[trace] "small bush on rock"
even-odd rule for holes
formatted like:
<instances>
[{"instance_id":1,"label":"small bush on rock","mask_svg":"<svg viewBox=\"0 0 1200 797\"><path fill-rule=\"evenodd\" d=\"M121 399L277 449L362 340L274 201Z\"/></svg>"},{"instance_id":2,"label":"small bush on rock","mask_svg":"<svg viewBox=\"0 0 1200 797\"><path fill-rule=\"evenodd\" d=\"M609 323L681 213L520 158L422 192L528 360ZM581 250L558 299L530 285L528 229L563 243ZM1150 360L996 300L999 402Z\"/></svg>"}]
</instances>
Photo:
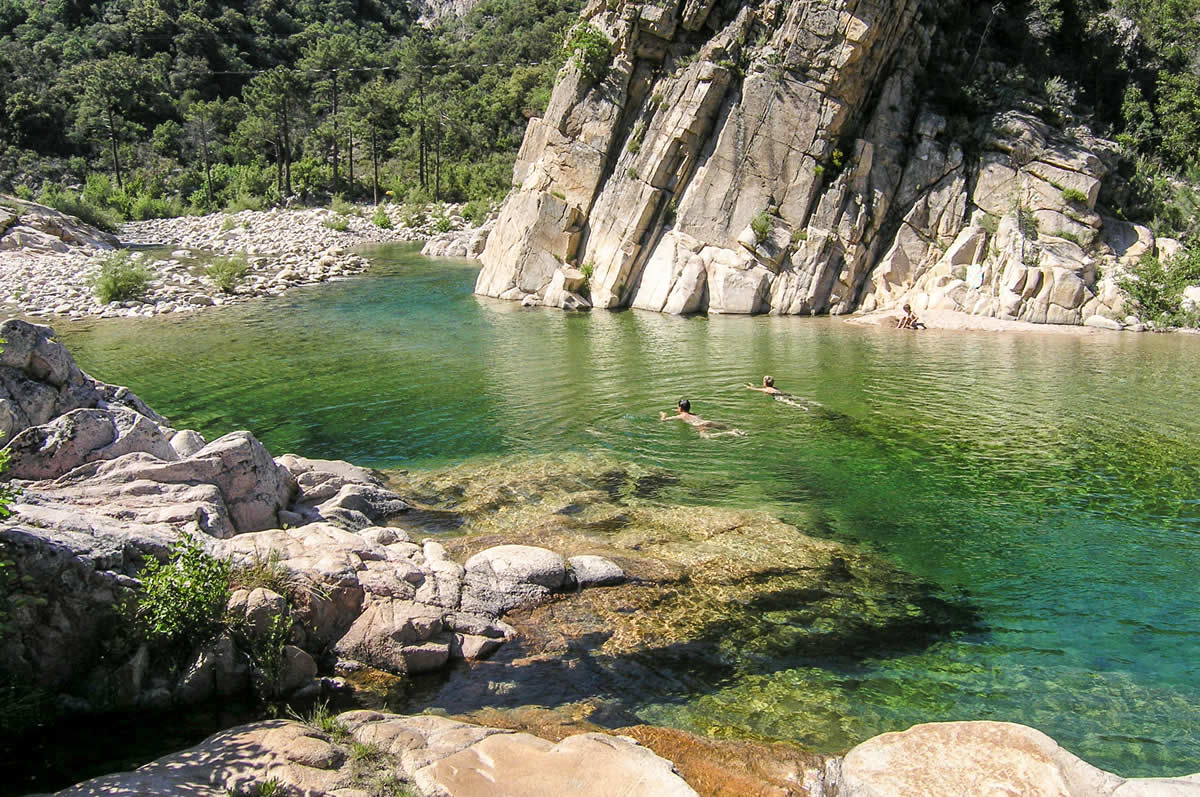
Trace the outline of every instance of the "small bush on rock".
<instances>
[{"instance_id":1,"label":"small bush on rock","mask_svg":"<svg viewBox=\"0 0 1200 797\"><path fill-rule=\"evenodd\" d=\"M152 558L138 574L143 584L136 613L148 638L168 646L195 645L210 639L224 628L226 611L231 592L231 563L207 553L197 539L186 533L172 547L166 564Z\"/></svg>"},{"instance_id":2,"label":"small bush on rock","mask_svg":"<svg viewBox=\"0 0 1200 797\"><path fill-rule=\"evenodd\" d=\"M250 267L244 258L238 257L219 258L207 266L206 273L223 293L231 294L249 272Z\"/></svg>"},{"instance_id":3,"label":"small bush on rock","mask_svg":"<svg viewBox=\"0 0 1200 797\"><path fill-rule=\"evenodd\" d=\"M382 229L390 229L394 226L391 217L383 207L378 207L375 211L372 217L372 222L378 227Z\"/></svg>"},{"instance_id":4,"label":"small bush on rock","mask_svg":"<svg viewBox=\"0 0 1200 797\"><path fill-rule=\"evenodd\" d=\"M346 232L349 228L349 223L347 219L341 216L332 216L324 221L323 224L328 228L338 232Z\"/></svg>"},{"instance_id":5,"label":"small bush on rock","mask_svg":"<svg viewBox=\"0 0 1200 797\"><path fill-rule=\"evenodd\" d=\"M769 235L771 228L771 219L769 214L765 209L757 213L752 219L750 223L751 228L758 242L764 241Z\"/></svg>"},{"instance_id":6,"label":"small bush on rock","mask_svg":"<svg viewBox=\"0 0 1200 797\"><path fill-rule=\"evenodd\" d=\"M144 265L134 262L127 251L116 251L104 258L100 263L99 271L90 280L90 285L95 296L103 303L136 299L143 295L153 275Z\"/></svg>"}]
</instances>

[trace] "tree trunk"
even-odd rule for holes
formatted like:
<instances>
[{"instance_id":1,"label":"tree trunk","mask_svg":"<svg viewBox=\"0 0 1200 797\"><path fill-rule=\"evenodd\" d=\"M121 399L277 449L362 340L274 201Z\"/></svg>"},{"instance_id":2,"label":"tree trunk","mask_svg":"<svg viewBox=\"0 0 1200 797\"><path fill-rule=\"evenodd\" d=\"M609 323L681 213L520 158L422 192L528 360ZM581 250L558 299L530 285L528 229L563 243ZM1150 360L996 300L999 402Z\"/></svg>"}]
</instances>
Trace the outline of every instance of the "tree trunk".
<instances>
[{"instance_id":1,"label":"tree trunk","mask_svg":"<svg viewBox=\"0 0 1200 797\"><path fill-rule=\"evenodd\" d=\"M285 98L282 113L282 117L283 123L282 127L284 174L286 192L283 197L290 197L292 194L292 186L290 170L291 160L290 130L289 107Z\"/></svg>"},{"instance_id":2,"label":"tree trunk","mask_svg":"<svg viewBox=\"0 0 1200 797\"><path fill-rule=\"evenodd\" d=\"M202 117L200 121L201 145L202 155L204 164L206 183L206 193L208 205L210 210L214 207L214 199L212 189L211 166L210 155L208 145L208 137L207 124Z\"/></svg>"},{"instance_id":3,"label":"tree trunk","mask_svg":"<svg viewBox=\"0 0 1200 797\"><path fill-rule=\"evenodd\" d=\"M333 185L332 194L337 195L339 184L339 152L338 129L338 113L339 109L338 102L339 98L338 89L338 75L337 70L332 70L331 74L332 82L332 115L333 137Z\"/></svg>"},{"instance_id":4,"label":"tree trunk","mask_svg":"<svg viewBox=\"0 0 1200 797\"><path fill-rule=\"evenodd\" d=\"M371 125L371 149L373 173L373 197L374 203L377 207L379 201L378 193L379 181L378 154L377 132L375 125Z\"/></svg>"},{"instance_id":5,"label":"tree trunk","mask_svg":"<svg viewBox=\"0 0 1200 797\"><path fill-rule=\"evenodd\" d=\"M119 150L116 129L116 124L115 115L111 108L106 111L114 173L118 189L123 191L123 181L119 155Z\"/></svg>"}]
</instances>

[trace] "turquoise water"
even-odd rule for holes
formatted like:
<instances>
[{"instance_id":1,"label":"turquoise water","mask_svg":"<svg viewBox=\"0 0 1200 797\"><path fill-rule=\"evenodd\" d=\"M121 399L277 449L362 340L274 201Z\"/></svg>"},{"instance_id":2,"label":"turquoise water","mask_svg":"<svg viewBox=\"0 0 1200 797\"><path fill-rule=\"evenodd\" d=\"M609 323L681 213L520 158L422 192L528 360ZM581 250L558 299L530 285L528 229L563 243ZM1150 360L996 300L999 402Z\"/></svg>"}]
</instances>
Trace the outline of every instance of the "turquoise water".
<instances>
[{"instance_id":1,"label":"turquoise water","mask_svg":"<svg viewBox=\"0 0 1200 797\"><path fill-rule=\"evenodd\" d=\"M1193 575L1200 570L1200 417L1194 397L1200 387L1200 338L1186 335L1074 335L929 331L917 334L858 327L836 319L712 317L676 318L638 312L566 314L473 297L473 265L421 259L410 248L377 250L375 269L366 277L292 292L284 298L171 319L96 322L57 330L85 370L107 381L127 385L180 426L196 428L210 439L233 429L250 428L276 455L289 451L386 468L434 468L481 456L564 451L602 452L678 473L670 500L762 507L799 523L822 518L814 532L878 550L979 612L986 627L915 652L834 666L782 659L687 696L636 694L633 708L643 720L712 732L791 739L830 751L921 721L988 718L1032 724L1096 765L1130 776L1200 772L1200 599ZM681 424L657 421L683 395L701 416L735 425L747 436L703 439ZM741 387L766 372L803 403L790 407Z\"/></svg>"}]
</instances>

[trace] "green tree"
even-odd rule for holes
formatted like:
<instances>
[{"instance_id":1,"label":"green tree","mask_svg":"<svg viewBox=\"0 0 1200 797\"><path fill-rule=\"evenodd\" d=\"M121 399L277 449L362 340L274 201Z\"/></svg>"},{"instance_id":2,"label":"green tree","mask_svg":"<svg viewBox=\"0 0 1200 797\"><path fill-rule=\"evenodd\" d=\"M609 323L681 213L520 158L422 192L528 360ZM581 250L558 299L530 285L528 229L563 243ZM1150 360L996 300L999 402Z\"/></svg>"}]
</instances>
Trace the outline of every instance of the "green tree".
<instances>
[{"instance_id":1,"label":"green tree","mask_svg":"<svg viewBox=\"0 0 1200 797\"><path fill-rule=\"evenodd\" d=\"M319 38L306 49L299 63L301 68L318 73L313 88L322 95L331 132L332 177L331 194L340 194L339 173L339 161L341 134L339 127L342 109L341 97L347 74L362 63L362 53L356 41L349 34L339 33L331 36Z\"/></svg>"},{"instance_id":2,"label":"green tree","mask_svg":"<svg viewBox=\"0 0 1200 797\"><path fill-rule=\"evenodd\" d=\"M102 60L87 63L75 70L74 75L81 89L81 94L76 110L76 131L84 137L99 136L109 147L113 175L119 189L124 189L124 178L120 154L122 140L141 131L141 127L129 119L129 115L140 105L146 76L138 60L126 54L114 54Z\"/></svg>"},{"instance_id":3,"label":"green tree","mask_svg":"<svg viewBox=\"0 0 1200 797\"><path fill-rule=\"evenodd\" d=\"M401 103L401 96L397 85L379 77L363 86L355 97L353 108L354 116L365 128L372 164L372 196L374 204L379 204L380 165L381 157L386 153L389 130L393 129L398 120Z\"/></svg>"},{"instance_id":4,"label":"green tree","mask_svg":"<svg viewBox=\"0 0 1200 797\"><path fill-rule=\"evenodd\" d=\"M293 70L281 66L254 77L247 85L243 95L248 114L242 126L248 138L263 140L271 146L275 156L278 194L282 197L292 196L292 177L291 173L293 140L296 123L296 102L301 92L302 84L300 78Z\"/></svg>"}]
</instances>

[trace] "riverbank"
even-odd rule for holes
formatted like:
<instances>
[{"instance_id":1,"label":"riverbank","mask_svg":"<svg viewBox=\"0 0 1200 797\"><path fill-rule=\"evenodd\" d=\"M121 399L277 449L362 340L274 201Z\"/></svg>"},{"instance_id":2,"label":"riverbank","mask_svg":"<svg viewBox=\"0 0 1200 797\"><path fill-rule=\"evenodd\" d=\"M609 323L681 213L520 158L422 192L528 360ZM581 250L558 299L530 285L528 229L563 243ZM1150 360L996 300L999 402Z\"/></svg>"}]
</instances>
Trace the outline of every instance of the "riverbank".
<instances>
[{"instance_id":1,"label":"riverbank","mask_svg":"<svg viewBox=\"0 0 1200 797\"><path fill-rule=\"evenodd\" d=\"M252 210L126 223L115 239L51 209L12 199L12 213L0 243L0 312L34 319L144 317L172 313L184 313L283 293L293 287L348 277L365 271L370 263L352 250L370 244L424 241L445 230L471 229L458 205L431 206L417 212L402 206L357 207L343 214L327 208ZM152 274L144 295L134 300L102 303L94 294L90 284L104 259L119 246L145 250L132 256ZM247 272L230 291L222 291L206 270L210 262L219 257L245 258Z\"/></svg>"}]
</instances>

